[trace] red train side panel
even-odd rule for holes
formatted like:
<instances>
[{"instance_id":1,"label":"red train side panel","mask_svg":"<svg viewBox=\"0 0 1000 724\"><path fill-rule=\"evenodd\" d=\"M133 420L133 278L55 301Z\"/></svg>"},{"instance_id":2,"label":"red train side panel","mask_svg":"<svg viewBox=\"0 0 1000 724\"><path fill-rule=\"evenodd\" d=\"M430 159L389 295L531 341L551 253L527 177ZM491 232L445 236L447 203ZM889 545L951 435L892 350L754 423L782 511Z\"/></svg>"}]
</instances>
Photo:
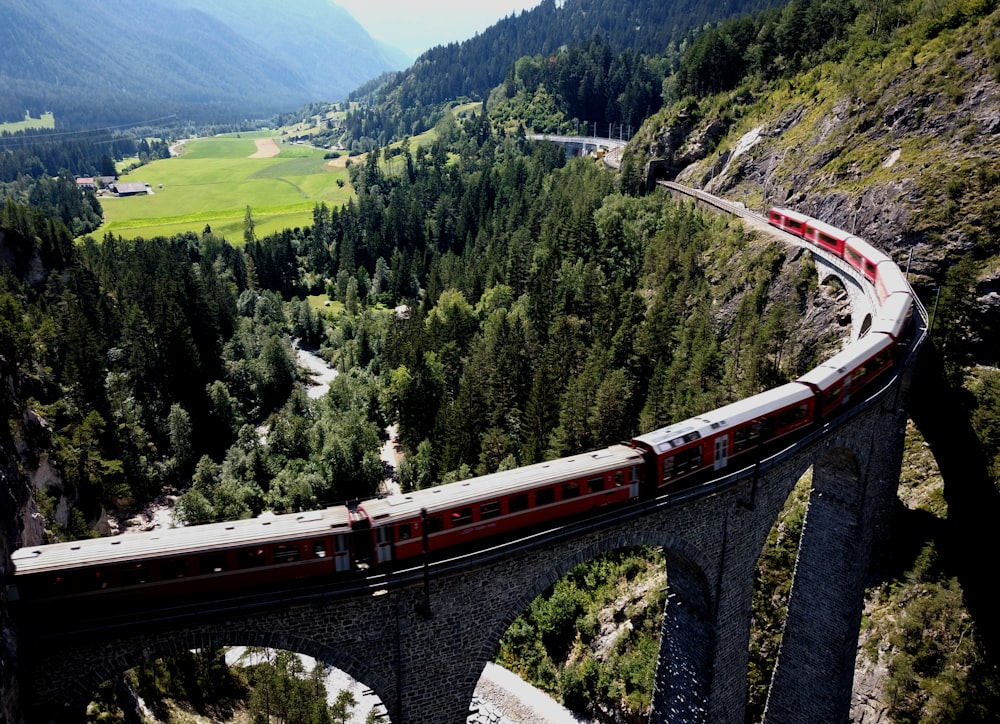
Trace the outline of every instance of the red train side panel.
<instances>
[{"instance_id":1,"label":"red train side panel","mask_svg":"<svg viewBox=\"0 0 1000 724\"><path fill-rule=\"evenodd\" d=\"M843 258L844 254L845 244L853 235L816 219L809 219L804 232L803 238L821 248Z\"/></svg>"},{"instance_id":2,"label":"red train side panel","mask_svg":"<svg viewBox=\"0 0 1000 724\"><path fill-rule=\"evenodd\" d=\"M844 254L843 258L852 266L863 274L872 284L877 281L879 265L886 261L892 261L889 257L866 241L858 237L850 237L845 243Z\"/></svg>"},{"instance_id":3,"label":"red train side panel","mask_svg":"<svg viewBox=\"0 0 1000 724\"><path fill-rule=\"evenodd\" d=\"M635 438L631 444L654 455L656 459L655 474L659 489L703 470L722 470L743 455L812 424L815 418L813 392L807 387L793 382L685 421Z\"/></svg>"},{"instance_id":4,"label":"red train side panel","mask_svg":"<svg viewBox=\"0 0 1000 724\"><path fill-rule=\"evenodd\" d=\"M818 401L820 417L824 419L836 413L853 398L857 398L872 381L893 365L896 350L895 342L888 334L870 333L863 338L809 372L798 378L799 382L816 391Z\"/></svg>"},{"instance_id":5,"label":"red train side panel","mask_svg":"<svg viewBox=\"0 0 1000 724\"><path fill-rule=\"evenodd\" d=\"M768 215L768 221L773 225L783 230L793 234L799 237L803 237L807 222L811 219L807 216L791 210L779 207L774 207L769 210Z\"/></svg>"},{"instance_id":6,"label":"red train side panel","mask_svg":"<svg viewBox=\"0 0 1000 724\"><path fill-rule=\"evenodd\" d=\"M623 503L638 496L645 461L639 451L625 445L616 445L606 449L545 462L397 496L361 503L357 511L369 517L375 535L379 563L422 556L425 522L428 551L432 552L591 511L596 508Z\"/></svg>"}]
</instances>

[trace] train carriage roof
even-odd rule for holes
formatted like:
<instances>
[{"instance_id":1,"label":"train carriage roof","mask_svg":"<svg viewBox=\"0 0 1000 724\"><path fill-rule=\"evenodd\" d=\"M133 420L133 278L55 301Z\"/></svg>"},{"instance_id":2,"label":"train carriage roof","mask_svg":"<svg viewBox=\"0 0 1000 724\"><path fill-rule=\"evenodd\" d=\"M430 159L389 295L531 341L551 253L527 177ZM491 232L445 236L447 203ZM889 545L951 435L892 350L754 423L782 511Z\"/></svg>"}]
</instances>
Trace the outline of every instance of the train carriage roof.
<instances>
[{"instance_id":1,"label":"train carriage roof","mask_svg":"<svg viewBox=\"0 0 1000 724\"><path fill-rule=\"evenodd\" d=\"M811 219L808 215L783 207L772 207L768 215L776 214L790 218L803 223L811 221Z\"/></svg>"},{"instance_id":2,"label":"train carriage roof","mask_svg":"<svg viewBox=\"0 0 1000 724\"><path fill-rule=\"evenodd\" d=\"M797 381L824 392L852 372L864 361L872 358L893 345L895 341L886 334L874 333L869 333L812 370L799 377Z\"/></svg>"},{"instance_id":3,"label":"train carriage roof","mask_svg":"<svg viewBox=\"0 0 1000 724\"><path fill-rule=\"evenodd\" d=\"M904 274L890 257L885 259L877 265L877 280L876 284L879 294L879 302L884 302L889 297L894 294L903 293L908 295L912 293L909 285Z\"/></svg>"},{"instance_id":4,"label":"train carriage roof","mask_svg":"<svg viewBox=\"0 0 1000 724\"><path fill-rule=\"evenodd\" d=\"M808 223L808 227L815 229L833 238L843 241L859 238L849 232L817 219L809 219Z\"/></svg>"},{"instance_id":5,"label":"train carriage roof","mask_svg":"<svg viewBox=\"0 0 1000 724\"><path fill-rule=\"evenodd\" d=\"M891 261L891 258L882 251L864 239L854 236L848 238L845 242L847 246L863 256L869 262L877 266L886 261Z\"/></svg>"},{"instance_id":6,"label":"train carriage roof","mask_svg":"<svg viewBox=\"0 0 1000 724\"><path fill-rule=\"evenodd\" d=\"M48 570L112 564L139 558L143 559L209 551L280 541L287 541L320 536L333 531L349 531L349 511L343 506L323 510L289 514L264 514L256 518L127 534L116 536L20 548L11 555L17 575L44 572Z\"/></svg>"},{"instance_id":7,"label":"train carriage roof","mask_svg":"<svg viewBox=\"0 0 1000 724\"><path fill-rule=\"evenodd\" d=\"M403 494L364 502L358 506L376 522L388 516L400 519L418 516L423 507L431 514L464 505L488 501L550 484L596 476L625 467L642 464L643 460L641 452L631 447L619 444L600 450L544 462Z\"/></svg>"},{"instance_id":8,"label":"train carriage roof","mask_svg":"<svg viewBox=\"0 0 1000 724\"><path fill-rule=\"evenodd\" d=\"M691 419L636 437L633 442L661 454L699 438L708 437L721 428L729 428L754 420L769 412L773 412L809 400L813 393L808 387L794 383L789 383L725 406Z\"/></svg>"},{"instance_id":9,"label":"train carriage roof","mask_svg":"<svg viewBox=\"0 0 1000 724\"><path fill-rule=\"evenodd\" d=\"M885 300L871 327L871 333L883 333L891 335L894 339L898 339L909 322L912 314L912 296L908 293L894 293Z\"/></svg>"}]
</instances>

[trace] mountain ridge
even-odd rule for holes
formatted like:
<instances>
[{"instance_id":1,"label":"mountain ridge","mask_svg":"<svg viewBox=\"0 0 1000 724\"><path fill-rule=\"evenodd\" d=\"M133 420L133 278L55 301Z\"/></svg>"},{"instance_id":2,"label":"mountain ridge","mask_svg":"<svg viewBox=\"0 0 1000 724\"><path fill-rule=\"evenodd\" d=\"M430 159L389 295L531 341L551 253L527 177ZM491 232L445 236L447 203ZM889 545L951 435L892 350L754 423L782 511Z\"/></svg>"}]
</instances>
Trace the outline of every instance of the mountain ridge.
<instances>
[{"instance_id":1,"label":"mountain ridge","mask_svg":"<svg viewBox=\"0 0 1000 724\"><path fill-rule=\"evenodd\" d=\"M60 127L82 127L118 122L138 122L174 113L183 118L205 122L264 117L318 100L339 100L365 80L397 68L399 57L391 58L343 8L321 0L270 13L268 28L251 34L242 18L265 12L266 2L240 5L224 0L189 0L178 6L155 0L139 4L66 4L53 0L0 0L0 12L7 20L0 28L0 119L20 120L27 109L33 115L52 110Z\"/></svg>"}]
</instances>

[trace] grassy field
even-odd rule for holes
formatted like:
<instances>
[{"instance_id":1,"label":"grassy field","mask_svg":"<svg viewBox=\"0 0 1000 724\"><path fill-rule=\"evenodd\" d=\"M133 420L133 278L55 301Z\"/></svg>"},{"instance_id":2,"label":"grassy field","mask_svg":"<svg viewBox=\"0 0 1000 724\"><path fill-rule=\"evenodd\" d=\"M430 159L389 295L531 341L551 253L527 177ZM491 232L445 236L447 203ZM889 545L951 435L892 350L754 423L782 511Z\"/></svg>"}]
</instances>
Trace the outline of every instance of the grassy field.
<instances>
[{"instance_id":1,"label":"grassy field","mask_svg":"<svg viewBox=\"0 0 1000 724\"><path fill-rule=\"evenodd\" d=\"M55 121L52 112L43 114L40 118L33 118L26 112L24 121L16 122L0 123L0 133L5 132L14 133L34 129L55 129Z\"/></svg>"},{"instance_id":2,"label":"grassy field","mask_svg":"<svg viewBox=\"0 0 1000 724\"><path fill-rule=\"evenodd\" d=\"M125 238L167 236L189 231L200 233L206 225L235 244L242 242L246 207L250 206L258 238L288 228L311 225L313 208L321 201L338 208L353 195L346 163L365 163L364 155L350 159L345 155L333 160L324 159L325 150L307 146L282 143L281 138L289 133L281 131L223 135L186 141L179 156L152 162L121 177L119 182L147 182L154 192L150 195L119 198L107 196L100 198L107 220L95 236L108 232ZM256 140L275 139L279 154L269 158L251 158L257 151ZM408 139L414 154L418 147L432 144L437 136L436 129ZM456 118L482 107L480 103L471 103L451 109ZM397 155L386 168L389 173L401 173L403 162Z\"/></svg>"},{"instance_id":3,"label":"grassy field","mask_svg":"<svg viewBox=\"0 0 1000 724\"><path fill-rule=\"evenodd\" d=\"M250 158L257 152L256 139L268 139L276 134L256 133L227 135L188 141L179 156L152 162L120 178L119 182L144 182L150 184L154 194L122 198L101 197L107 221L99 233L110 232L127 238L168 236L190 230L200 233L207 225L234 243L242 240L246 207L250 206L258 237L287 228L312 224L313 207L322 201L335 207L347 202L352 193L346 168L343 163L333 164L323 158L325 151L301 145L279 144L279 155L269 158Z\"/></svg>"}]
</instances>

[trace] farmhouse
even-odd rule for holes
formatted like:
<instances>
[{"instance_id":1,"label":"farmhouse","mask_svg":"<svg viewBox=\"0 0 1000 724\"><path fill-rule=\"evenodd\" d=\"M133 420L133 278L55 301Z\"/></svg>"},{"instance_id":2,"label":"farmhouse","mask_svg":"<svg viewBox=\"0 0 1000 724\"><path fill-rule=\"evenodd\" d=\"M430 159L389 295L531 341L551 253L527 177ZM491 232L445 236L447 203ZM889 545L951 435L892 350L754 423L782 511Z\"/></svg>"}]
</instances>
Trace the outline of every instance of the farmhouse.
<instances>
[{"instance_id":1,"label":"farmhouse","mask_svg":"<svg viewBox=\"0 0 1000 724\"><path fill-rule=\"evenodd\" d=\"M82 190L96 190L96 185L94 177L77 177L76 180L77 187Z\"/></svg>"},{"instance_id":2,"label":"farmhouse","mask_svg":"<svg viewBox=\"0 0 1000 724\"><path fill-rule=\"evenodd\" d=\"M145 194L151 193L151 189L150 184L142 182L129 182L125 183L114 183L109 186L110 190L120 197Z\"/></svg>"}]
</instances>

